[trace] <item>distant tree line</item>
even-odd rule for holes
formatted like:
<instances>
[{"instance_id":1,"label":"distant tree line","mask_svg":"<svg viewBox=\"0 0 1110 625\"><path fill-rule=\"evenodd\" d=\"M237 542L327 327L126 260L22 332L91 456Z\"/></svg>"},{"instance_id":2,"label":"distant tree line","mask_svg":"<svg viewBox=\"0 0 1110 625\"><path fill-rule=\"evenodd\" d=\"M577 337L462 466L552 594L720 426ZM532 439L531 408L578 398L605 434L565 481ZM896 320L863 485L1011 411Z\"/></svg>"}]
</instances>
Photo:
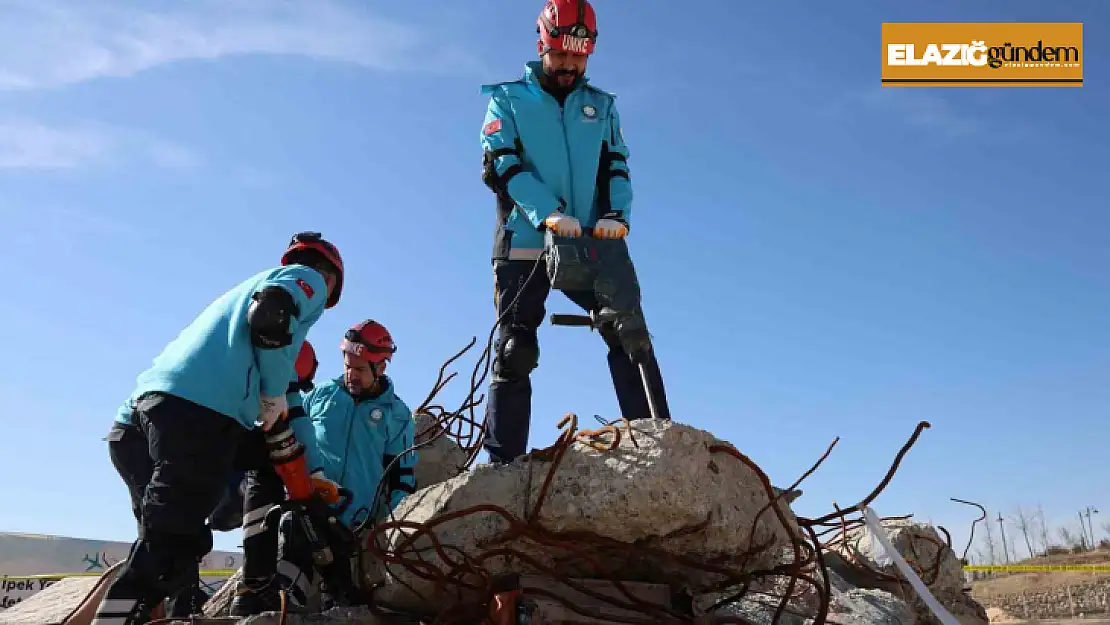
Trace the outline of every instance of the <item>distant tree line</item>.
<instances>
[{"instance_id":1,"label":"distant tree line","mask_svg":"<svg viewBox=\"0 0 1110 625\"><path fill-rule=\"evenodd\" d=\"M1042 507L1039 503L1034 509L1019 505L1007 516L988 512L987 519L975 525L975 534L979 539L967 556L970 564L999 565L1035 557L1069 553L1081 553L1101 549L1110 550L1110 521L1103 521L1096 526L1102 531L1096 534L1092 514L1098 514L1097 510L1091 507L1078 511L1074 520L1051 528Z\"/></svg>"}]
</instances>

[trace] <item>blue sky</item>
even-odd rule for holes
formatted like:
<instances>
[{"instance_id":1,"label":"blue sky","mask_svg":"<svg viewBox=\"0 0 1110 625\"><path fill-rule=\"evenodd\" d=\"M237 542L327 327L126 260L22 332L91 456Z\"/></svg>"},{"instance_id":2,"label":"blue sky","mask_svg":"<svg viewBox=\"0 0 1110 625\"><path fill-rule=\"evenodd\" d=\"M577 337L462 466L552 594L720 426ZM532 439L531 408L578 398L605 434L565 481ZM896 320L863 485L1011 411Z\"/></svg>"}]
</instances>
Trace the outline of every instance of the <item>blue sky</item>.
<instances>
[{"instance_id":1,"label":"blue sky","mask_svg":"<svg viewBox=\"0 0 1110 625\"><path fill-rule=\"evenodd\" d=\"M1040 502L1054 521L1068 522L1087 504L1109 512L1105 450L1110 412L1110 210L1104 197L1106 161L1110 8L1096 1L835 5L702 1L679 13L671 2L597 0L601 37L589 72L595 84L618 94L636 194L631 243L675 418L733 441L783 486L802 474L836 435L842 440L794 507L812 517L855 502L873 488L920 419L931 423L874 509L882 515L913 514L947 526L961 546L974 513L948 497L979 500L995 514ZM229 2L0 2L0 215L10 259L0 320L9 338L1 368L4 494L0 529L128 540L134 536L126 494L101 440L135 377L203 306L246 276L274 264L292 231L319 229L338 243L349 266L345 299L311 330L325 377L340 373L338 342L345 327L370 316L388 325L401 347L392 369L400 394L415 407L428 391L441 362L477 335L483 343L494 318L489 254L494 213L480 176L481 83L514 78L535 54L533 23L541 3ZM880 89L878 71L881 21L1085 21L1086 85L1080 89ZM584 425L618 415L599 338L579 329L542 327L531 444L551 444L561 415L576 411ZM441 397L452 404L462 399L477 347ZM548 312L575 311L558 293L549 300ZM236 548L239 534L218 534L217 548Z\"/></svg>"}]
</instances>

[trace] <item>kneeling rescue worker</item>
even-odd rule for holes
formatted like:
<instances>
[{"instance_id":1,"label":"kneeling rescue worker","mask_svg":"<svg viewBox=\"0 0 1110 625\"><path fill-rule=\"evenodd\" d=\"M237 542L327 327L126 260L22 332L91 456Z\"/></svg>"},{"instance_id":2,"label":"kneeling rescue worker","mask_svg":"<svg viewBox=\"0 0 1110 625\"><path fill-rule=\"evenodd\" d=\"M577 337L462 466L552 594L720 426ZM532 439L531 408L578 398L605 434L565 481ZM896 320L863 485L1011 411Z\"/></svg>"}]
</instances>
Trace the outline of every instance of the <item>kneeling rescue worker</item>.
<instances>
[{"instance_id":1,"label":"kneeling rescue worker","mask_svg":"<svg viewBox=\"0 0 1110 625\"><path fill-rule=\"evenodd\" d=\"M248 472L260 468L271 469L270 473L277 478L269 461L269 451L266 443L266 439L261 430L255 430L257 442L241 450L236 462L235 470L223 497L208 521L211 528L218 531L230 531L234 529L242 529L248 479ZM301 404L301 393L312 389L312 381L318 366L314 349L309 341L305 340L295 362L295 377L287 390L286 399L288 408L286 420L291 420L299 411L303 411Z\"/></svg>"},{"instance_id":2,"label":"kneeling rescue worker","mask_svg":"<svg viewBox=\"0 0 1110 625\"><path fill-rule=\"evenodd\" d=\"M482 86L490 98L480 138L484 156L483 180L497 196L498 222L492 258L495 277L495 306L501 320L486 415L489 431L484 445L493 463L508 463L526 451L531 415L531 373L539 364L539 349L536 331L542 322L551 285L539 264L547 229L562 237L582 237L584 229L599 239L624 238L629 231L632 191L627 160L629 156L614 96L591 85L584 74L598 34L594 8L585 0L549 0L537 19L539 61L527 62L523 78ZM651 416L642 380L612 327L599 330L608 347L607 361L622 415L630 419ZM662 418L670 417L662 378L653 352L648 354L645 369ZM564 292L567 297L588 312L600 308L593 292Z\"/></svg>"},{"instance_id":3,"label":"kneeling rescue worker","mask_svg":"<svg viewBox=\"0 0 1110 625\"><path fill-rule=\"evenodd\" d=\"M173 597L199 577L199 562L212 548L212 533L206 522L224 493L242 445L251 440L249 433L260 426L267 431L287 412L286 394L304 338L326 308L334 307L340 299L344 280L343 262L336 247L316 233L295 234L281 259L281 266L253 275L210 304L154 359L153 366L138 376L136 387L115 420L122 425L135 425L147 445L152 472L128 487L141 494L141 529L118 578L111 584L97 610L93 625L136 625L148 622L153 608L166 597Z\"/></svg>"},{"instance_id":4,"label":"kneeling rescue worker","mask_svg":"<svg viewBox=\"0 0 1110 625\"><path fill-rule=\"evenodd\" d=\"M336 520L352 533L370 518L370 524L389 514L406 495L415 491L416 450L412 450L415 426L410 409L396 393L391 379L384 373L397 348L387 328L371 319L350 327L340 345L344 361L344 375L316 386L303 396L304 417L289 419L298 441L304 445L306 461L320 490L345 490L351 498L342 511L332 511ZM337 547L337 560L328 572L315 569L309 539L299 529L303 524L286 513L278 528L251 533L245 521L244 557L244 577L257 580L264 591L251 590L249 579L239 586L232 603L231 616L246 616L279 608L277 588L287 589L287 607L300 611L312 600L321 575L326 582L334 582L336 575L350 575L350 562L338 558L344 550ZM245 517L257 518L268 510L259 501L257 508L251 503ZM354 587L354 580L349 578L332 585ZM331 600L341 604L348 598L331 596ZM323 537L330 532L321 529L316 532ZM280 555L278 551L279 530L281 539ZM271 495L270 506L277 501Z\"/></svg>"},{"instance_id":5,"label":"kneeling rescue worker","mask_svg":"<svg viewBox=\"0 0 1110 625\"><path fill-rule=\"evenodd\" d=\"M245 616L280 608L280 586L275 574L278 546L278 525L264 523L267 513L286 498L286 481L290 482L291 490L296 490L296 482L307 479L315 490L329 491L334 489L323 476L319 467L309 467L306 453L281 453L291 447L302 449L311 442L313 432L303 407L303 394L314 388L314 378L318 365L314 349L306 339L295 363L296 379L290 382L286 395L288 409L284 424L280 421L264 437L261 433L239 453L252 459L246 462L245 493L241 502L244 557L243 578L238 584L231 608L230 616ZM300 446L284 444L293 437ZM272 446L276 453L271 453L271 442L277 443Z\"/></svg>"}]
</instances>

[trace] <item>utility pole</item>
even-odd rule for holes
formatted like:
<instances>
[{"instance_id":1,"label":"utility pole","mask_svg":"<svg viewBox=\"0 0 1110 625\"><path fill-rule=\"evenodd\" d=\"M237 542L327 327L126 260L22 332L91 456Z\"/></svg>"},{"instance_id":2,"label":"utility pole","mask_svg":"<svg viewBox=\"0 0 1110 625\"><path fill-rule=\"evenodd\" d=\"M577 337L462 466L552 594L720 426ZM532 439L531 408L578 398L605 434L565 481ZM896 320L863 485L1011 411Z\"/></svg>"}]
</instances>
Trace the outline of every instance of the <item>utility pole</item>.
<instances>
[{"instance_id":1,"label":"utility pole","mask_svg":"<svg viewBox=\"0 0 1110 625\"><path fill-rule=\"evenodd\" d=\"M1094 549L1097 544L1093 531L1093 525L1091 519L1091 514L1098 514L1098 510L1091 506L1087 506L1084 512L1087 518L1087 522L1090 532L1091 548Z\"/></svg>"},{"instance_id":2,"label":"utility pole","mask_svg":"<svg viewBox=\"0 0 1110 625\"><path fill-rule=\"evenodd\" d=\"M1084 523L1083 516L1083 511L1078 511L1077 513L1079 517L1080 522L1081 536L1081 546L1084 550L1088 550L1087 543L1087 538L1086 527Z\"/></svg>"},{"instance_id":3,"label":"utility pole","mask_svg":"<svg viewBox=\"0 0 1110 625\"><path fill-rule=\"evenodd\" d=\"M1006 564L1010 564L1010 559L1008 553L1008 546L1006 541L1003 518L1000 512L997 519L1001 530L1002 545L1003 547L1005 560Z\"/></svg>"}]
</instances>

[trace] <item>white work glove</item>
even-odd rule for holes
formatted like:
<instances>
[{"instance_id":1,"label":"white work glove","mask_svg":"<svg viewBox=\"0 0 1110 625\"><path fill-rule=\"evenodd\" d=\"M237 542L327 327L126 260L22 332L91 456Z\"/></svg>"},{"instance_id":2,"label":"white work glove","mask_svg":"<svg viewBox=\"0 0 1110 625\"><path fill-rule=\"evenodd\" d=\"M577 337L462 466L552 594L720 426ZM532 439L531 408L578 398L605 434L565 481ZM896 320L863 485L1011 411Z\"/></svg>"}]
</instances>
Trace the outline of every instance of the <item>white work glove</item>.
<instances>
[{"instance_id":1,"label":"white work glove","mask_svg":"<svg viewBox=\"0 0 1110 625\"><path fill-rule=\"evenodd\" d=\"M322 500L328 503L337 503L339 500L339 485L326 477L322 470L317 469L310 474L310 478L314 492L320 496Z\"/></svg>"},{"instance_id":2,"label":"white work glove","mask_svg":"<svg viewBox=\"0 0 1110 625\"><path fill-rule=\"evenodd\" d=\"M261 396L260 401L260 412L259 419L262 425L261 426L264 431L269 431L277 421L284 416L288 409L286 398L284 394L274 397Z\"/></svg>"},{"instance_id":3,"label":"white work glove","mask_svg":"<svg viewBox=\"0 0 1110 625\"><path fill-rule=\"evenodd\" d=\"M611 219L603 218L597 221L593 229L593 237L600 239L620 239L625 237L628 231L627 226L619 221Z\"/></svg>"},{"instance_id":4,"label":"white work glove","mask_svg":"<svg viewBox=\"0 0 1110 625\"><path fill-rule=\"evenodd\" d=\"M558 236L569 237L577 237L581 235L581 226L579 222L575 217L556 212L551 215L544 221L544 225Z\"/></svg>"}]
</instances>

